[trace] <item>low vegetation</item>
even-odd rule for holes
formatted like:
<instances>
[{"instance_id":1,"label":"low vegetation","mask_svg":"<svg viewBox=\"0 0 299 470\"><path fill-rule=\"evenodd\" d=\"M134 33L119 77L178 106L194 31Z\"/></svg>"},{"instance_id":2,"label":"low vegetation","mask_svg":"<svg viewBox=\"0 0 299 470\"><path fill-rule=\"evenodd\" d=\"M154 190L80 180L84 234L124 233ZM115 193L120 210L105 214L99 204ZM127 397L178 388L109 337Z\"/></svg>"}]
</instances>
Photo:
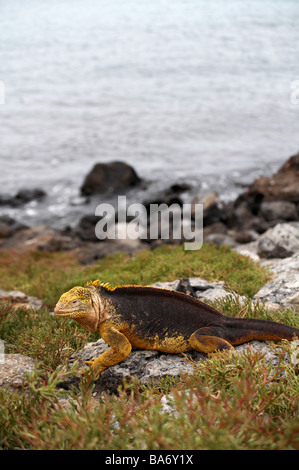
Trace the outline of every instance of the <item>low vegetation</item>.
<instances>
[{"instance_id":1,"label":"low vegetation","mask_svg":"<svg viewBox=\"0 0 299 470\"><path fill-rule=\"evenodd\" d=\"M160 281L167 281L187 277L197 276L211 281L216 280L224 280L230 288L242 295L253 296L268 279L268 273L259 267L247 257L243 257L223 245L218 248L212 244L205 244L199 251L184 251L182 246L175 247L166 245L153 251L145 250L133 256L123 253L105 257L93 265L89 265L84 267L73 261L72 257L66 253L31 252L23 254L0 251L0 270L1 288L20 290L44 300L49 307L53 307L62 293L75 285L84 285L87 281L98 279L104 282L109 282L113 285L136 284L143 285L150 284Z\"/></svg>"},{"instance_id":2,"label":"low vegetation","mask_svg":"<svg viewBox=\"0 0 299 470\"><path fill-rule=\"evenodd\" d=\"M69 356L88 342L98 339L98 333L88 333L72 321L57 318L51 314L51 310L61 293L77 284L81 285L89 280L100 279L113 285L130 284L147 284L197 275L210 280L225 280L231 289L247 297L247 305L240 305L237 297L232 295L213 304L226 315L253 317L276 320L299 327L299 319L291 309L272 313L260 305L252 304L250 298L268 280L268 272L228 248L205 245L199 252L184 252L181 247L164 247L152 252L146 251L132 257L120 254L102 259L95 265L83 267L74 262L66 253L32 253L20 256L12 253L1 253L0 269L1 287L5 289L17 289L45 300L45 307L37 313L31 310L17 309L5 302L0 304L0 336L9 346L9 352L18 352L35 358L36 367L20 394L0 388L0 449L103 449L110 450L241 449L299 449L298 394L299 390L298 367L290 361L291 347L287 342L282 342L277 350L279 360L277 366L267 362L262 355L249 351L243 355L223 353L214 355L193 368L195 374L177 379L162 380L159 384L144 386L136 382L125 384L115 396L107 393L95 399L93 395L93 377L82 379L79 390L67 391L60 388L59 383L77 370L75 365L69 372L66 367ZM162 408L162 396L167 397L168 411Z\"/></svg>"}]
</instances>

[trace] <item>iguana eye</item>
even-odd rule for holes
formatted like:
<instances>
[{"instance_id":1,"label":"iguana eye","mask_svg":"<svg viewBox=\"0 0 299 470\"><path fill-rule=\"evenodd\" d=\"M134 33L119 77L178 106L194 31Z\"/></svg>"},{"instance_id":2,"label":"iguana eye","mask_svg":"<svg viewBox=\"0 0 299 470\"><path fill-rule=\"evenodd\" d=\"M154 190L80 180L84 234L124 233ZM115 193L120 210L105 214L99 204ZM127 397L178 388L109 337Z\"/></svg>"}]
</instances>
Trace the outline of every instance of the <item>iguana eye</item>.
<instances>
[{"instance_id":1,"label":"iguana eye","mask_svg":"<svg viewBox=\"0 0 299 470\"><path fill-rule=\"evenodd\" d=\"M78 300L73 300L69 303L72 305L74 305L78 304Z\"/></svg>"}]
</instances>

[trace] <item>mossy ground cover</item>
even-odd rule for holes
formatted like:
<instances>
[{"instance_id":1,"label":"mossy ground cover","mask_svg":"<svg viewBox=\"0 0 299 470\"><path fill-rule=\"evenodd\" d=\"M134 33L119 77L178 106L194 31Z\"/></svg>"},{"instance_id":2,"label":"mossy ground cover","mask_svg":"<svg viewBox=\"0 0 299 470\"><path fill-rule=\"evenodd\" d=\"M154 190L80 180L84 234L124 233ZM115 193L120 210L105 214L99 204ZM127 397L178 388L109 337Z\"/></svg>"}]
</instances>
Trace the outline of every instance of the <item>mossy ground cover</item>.
<instances>
[{"instance_id":1,"label":"mossy ground cover","mask_svg":"<svg viewBox=\"0 0 299 470\"><path fill-rule=\"evenodd\" d=\"M148 284L185 277L200 276L209 280L224 280L232 290L247 297L246 305L240 305L237 297L232 295L213 304L226 315L262 318L279 321L299 327L298 317L293 310L270 312L260 305L252 304L250 298L268 280L268 273L248 259L226 248L218 248L206 244L199 252L186 252L180 247L164 247L152 252L146 251L133 256L120 254L102 259L96 265L81 267L66 253L32 253L22 256L10 253L0 253L1 288L22 290L45 300L45 308L37 312L21 309L15 310L7 303L0 304L0 337L10 345L9 352L19 352L35 358L36 368L22 393L14 393L0 389L0 449L97 449L120 450L229 449L299 449L298 397L299 393L298 367L289 361L291 351L289 343L283 343L278 366L267 364L263 356L250 352L242 355L222 353L214 355L194 368L194 375L174 380L164 380L159 384L145 387L135 382L126 385L115 395L105 394L96 401L92 395L93 379L82 381L79 390L71 392L59 389L59 382L67 375L66 366L70 354L98 338L98 334L85 332L75 322L57 318L50 313L60 294L75 285L82 285L90 280L99 279L112 285L135 284ZM169 398L173 413L162 411L161 399L166 393Z\"/></svg>"},{"instance_id":2,"label":"mossy ground cover","mask_svg":"<svg viewBox=\"0 0 299 470\"><path fill-rule=\"evenodd\" d=\"M218 247L212 244L204 244L200 250L194 251L185 251L182 246L175 247L166 245L153 251L145 250L133 256L121 253L101 259L96 264L83 267L74 261L71 256L66 253L56 253L32 252L21 254L0 251L0 276L2 289L16 289L37 297L43 299L48 306L54 306L61 294L75 285L83 285L88 281L98 279L104 282L109 282L113 285L135 284L146 285L161 281L168 281L186 277L198 276L208 280L224 280L233 290L251 297L268 280L268 274L248 258L244 257L224 246Z\"/></svg>"}]
</instances>

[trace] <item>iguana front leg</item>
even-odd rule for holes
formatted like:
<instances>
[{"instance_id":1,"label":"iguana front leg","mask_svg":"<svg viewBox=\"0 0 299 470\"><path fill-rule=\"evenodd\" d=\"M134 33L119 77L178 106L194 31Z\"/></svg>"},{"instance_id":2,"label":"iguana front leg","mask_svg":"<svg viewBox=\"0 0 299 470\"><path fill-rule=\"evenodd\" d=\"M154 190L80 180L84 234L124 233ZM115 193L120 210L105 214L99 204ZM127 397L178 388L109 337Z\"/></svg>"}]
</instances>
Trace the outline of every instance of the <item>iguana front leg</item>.
<instances>
[{"instance_id":1,"label":"iguana front leg","mask_svg":"<svg viewBox=\"0 0 299 470\"><path fill-rule=\"evenodd\" d=\"M113 326L107 322L104 322L99 329L101 336L104 340L111 348L104 353L100 356L89 361L86 361L86 364L92 366L95 376L99 375L103 370L124 360L130 353L132 349L132 346L128 339L119 331Z\"/></svg>"}]
</instances>

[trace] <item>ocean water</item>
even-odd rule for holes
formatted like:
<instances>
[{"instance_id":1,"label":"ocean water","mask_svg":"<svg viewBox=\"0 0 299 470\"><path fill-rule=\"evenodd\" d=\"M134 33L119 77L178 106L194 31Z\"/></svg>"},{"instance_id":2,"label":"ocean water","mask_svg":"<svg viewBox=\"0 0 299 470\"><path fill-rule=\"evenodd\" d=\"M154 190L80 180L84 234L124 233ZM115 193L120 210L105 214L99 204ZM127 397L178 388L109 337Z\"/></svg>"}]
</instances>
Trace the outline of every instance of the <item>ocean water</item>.
<instances>
[{"instance_id":1,"label":"ocean water","mask_svg":"<svg viewBox=\"0 0 299 470\"><path fill-rule=\"evenodd\" d=\"M0 0L0 85L5 86L0 107L0 194L14 194L21 188L42 187L49 196L43 203L33 202L20 209L0 208L0 214L8 213L28 224L47 223L58 226L74 225L82 214L94 212L95 201L82 205L79 188L86 174L96 162L121 160L131 164L148 183L146 188L129 194L136 203L175 182L189 182L197 193L217 190L223 199L231 199L256 177L276 171L287 158L299 150L299 105L291 102L292 83L299 78L299 43L298 38L299 0L85 0ZM96 202L107 200L103 195Z\"/></svg>"}]
</instances>

